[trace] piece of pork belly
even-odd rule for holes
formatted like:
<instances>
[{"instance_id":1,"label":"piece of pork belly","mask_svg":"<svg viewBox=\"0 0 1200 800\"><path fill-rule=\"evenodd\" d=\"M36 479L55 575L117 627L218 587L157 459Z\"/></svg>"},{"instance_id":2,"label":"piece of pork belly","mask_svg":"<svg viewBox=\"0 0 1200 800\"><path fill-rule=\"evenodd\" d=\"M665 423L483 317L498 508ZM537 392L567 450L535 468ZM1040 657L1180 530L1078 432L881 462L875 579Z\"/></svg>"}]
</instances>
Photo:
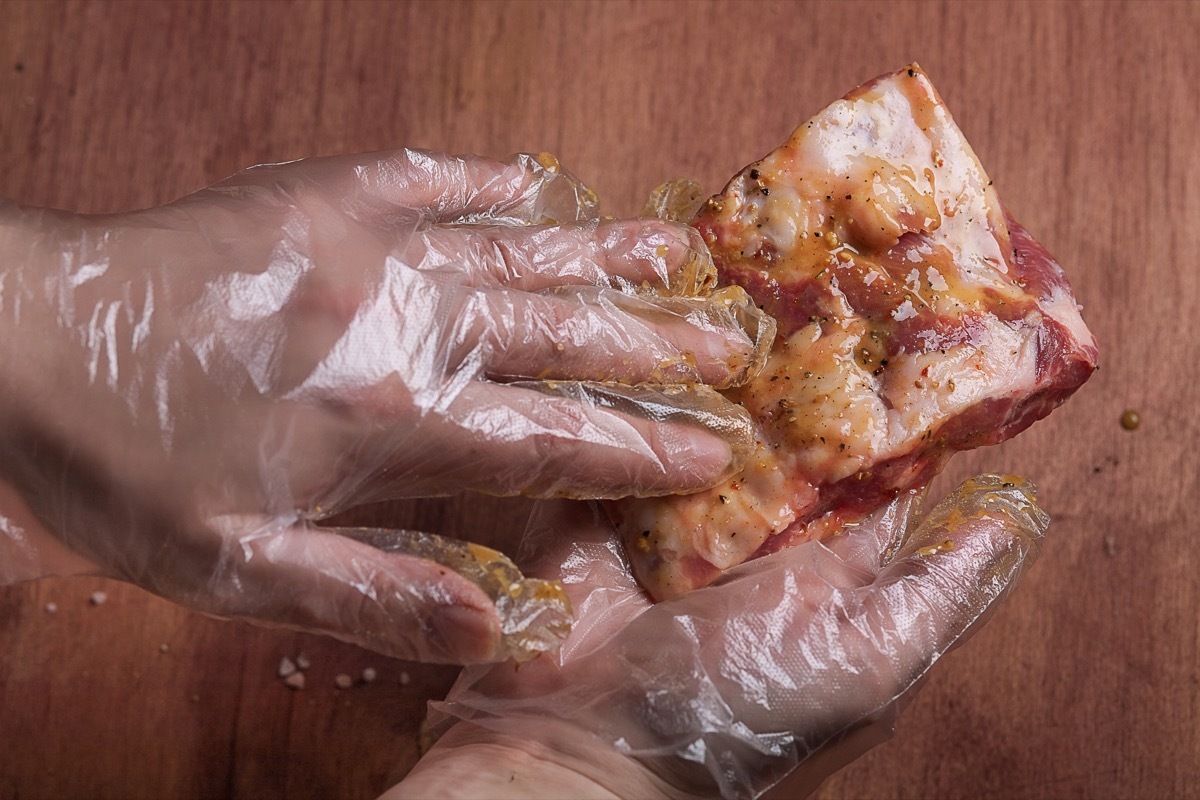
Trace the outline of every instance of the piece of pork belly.
<instances>
[{"instance_id":1,"label":"piece of pork belly","mask_svg":"<svg viewBox=\"0 0 1200 800\"><path fill-rule=\"evenodd\" d=\"M608 506L625 541L637 578L659 600L705 585L731 566L785 546L827 535L902 492L925 485L954 452L1006 440L1047 414L1083 384L1096 367L1097 349L1059 264L1005 211L981 165L926 75L915 65L861 86L797 129L783 146L743 170L703 206L693 221L711 249L722 284L741 284L778 323L778 335L763 373L727 395L750 411L759 429L756 450L739 476L712 490L692 495L616 501Z\"/></svg>"}]
</instances>

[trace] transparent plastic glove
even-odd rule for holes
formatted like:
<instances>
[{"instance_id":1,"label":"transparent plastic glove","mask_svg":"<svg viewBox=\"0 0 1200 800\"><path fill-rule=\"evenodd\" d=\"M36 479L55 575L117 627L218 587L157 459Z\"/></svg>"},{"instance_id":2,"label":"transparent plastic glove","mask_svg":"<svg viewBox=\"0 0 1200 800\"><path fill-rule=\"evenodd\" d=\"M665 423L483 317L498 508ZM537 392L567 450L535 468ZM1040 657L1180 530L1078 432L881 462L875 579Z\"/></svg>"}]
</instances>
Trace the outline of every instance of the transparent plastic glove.
<instances>
[{"instance_id":1,"label":"transparent plastic glove","mask_svg":"<svg viewBox=\"0 0 1200 800\"><path fill-rule=\"evenodd\" d=\"M332 536L312 522L364 501L462 491L591 497L677 491L714 482L731 469L750 434L744 412L709 389L739 382L760 360L772 331L742 294L712 294L712 264L692 230L656 220L598 220L591 192L547 159L521 156L505 162L404 151L258 167L164 207L110 216L81 216L0 205L0 475L16 498L0 511L0 580L78 569L41 544L49 533L97 569L205 611L332 633L399 656L470 662L506 656L494 601L472 581L429 559L428 537L408 533Z\"/></svg>"},{"instance_id":2,"label":"transparent plastic glove","mask_svg":"<svg viewBox=\"0 0 1200 800\"><path fill-rule=\"evenodd\" d=\"M1019 478L986 476L969 481L918 522L916 496L903 496L862 523L822 543L808 543L740 566L713 586L652 605L629 575L620 544L605 521L587 505L561 503L545 510L530 528L538 575L561 577L578 613L578 623L562 649L525 664L468 668L430 719L441 739L390 797L420 797L450 786L449 796L540 796L540 786L556 786L563 796L672 797L756 797L793 773L786 797L803 796L834 770L885 738L909 694L938 658L961 640L1008 593L1036 554L1048 520L1034 502L1032 487ZM455 784L453 774L473 777Z\"/></svg>"}]
</instances>

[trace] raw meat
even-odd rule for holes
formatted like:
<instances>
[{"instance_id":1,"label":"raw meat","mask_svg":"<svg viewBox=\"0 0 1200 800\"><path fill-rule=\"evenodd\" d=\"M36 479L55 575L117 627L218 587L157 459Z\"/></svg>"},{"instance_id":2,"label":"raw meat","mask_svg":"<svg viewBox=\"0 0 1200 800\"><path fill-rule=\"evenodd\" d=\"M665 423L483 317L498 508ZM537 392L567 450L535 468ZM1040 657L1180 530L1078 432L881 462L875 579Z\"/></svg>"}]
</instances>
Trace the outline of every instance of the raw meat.
<instances>
[{"instance_id":1,"label":"raw meat","mask_svg":"<svg viewBox=\"0 0 1200 800\"><path fill-rule=\"evenodd\" d=\"M1054 409L1084 383L1096 367L1097 349L1060 266L1002 207L990 180L925 74L915 65L861 86L797 129L785 144L732 179L722 193L708 200L694 219L717 263L721 284L741 284L779 324L768 365L753 381L726 394L749 409L759 428L756 450L740 476L710 491L684 496L621 500L610 505L640 582L659 600L708 584L727 568L784 546L827 535L900 493L926 484L955 452L1008 439Z\"/></svg>"}]
</instances>

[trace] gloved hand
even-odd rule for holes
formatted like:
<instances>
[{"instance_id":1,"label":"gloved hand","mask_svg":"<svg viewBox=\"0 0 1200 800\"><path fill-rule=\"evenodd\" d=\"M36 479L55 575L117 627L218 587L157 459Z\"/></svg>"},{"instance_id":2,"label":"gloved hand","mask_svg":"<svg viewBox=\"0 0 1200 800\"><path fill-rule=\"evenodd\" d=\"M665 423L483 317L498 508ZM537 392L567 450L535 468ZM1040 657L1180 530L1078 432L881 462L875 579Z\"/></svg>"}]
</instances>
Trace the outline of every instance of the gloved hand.
<instances>
[{"instance_id":1,"label":"gloved hand","mask_svg":"<svg viewBox=\"0 0 1200 800\"><path fill-rule=\"evenodd\" d=\"M577 625L562 649L525 664L469 667L430 718L441 739L387 797L695 797L699 796L756 797L792 773L786 797L802 797L836 769L886 737L907 696L938 657L964 638L1011 588L1036 555L1048 519L1034 503L1032 487L1017 478L985 476L968 482L918 522L917 496L902 496L868 520L823 542L809 543L746 563L707 588L653 606L633 582L618 539L606 521L584 503L544 506L529 535L535 574L562 578L578 613Z\"/></svg>"},{"instance_id":2,"label":"gloved hand","mask_svg":"<svg viewBox=\"0 0 1200 800\"><path fill-rule=\"evenodd\" d=\"M403 150L385 155L331 158L259 167L163 207L119 215L85 216L0 205L0 478L10 486L0 513L0 581L82 568L48 541L52 535L95 568L201 610L331 633L391 654L418 659L467 662L505 657L495 604L473 583L428 560L383 551L408 534L359 536L377 546L314 529L313 521L360 502L474 489L499 494L599 496L684 490L715 482L730 470L750 434L744 413L707 387L734 384L754 368L770 336L753 338L762 318L743 296L692 297L711 284L713 268L692 230L652 220L599 220L591 193L552 162L522 155L507 162ZM692 387L658 391L631 386L648 382Z\"/></svg>"}]
</instances>

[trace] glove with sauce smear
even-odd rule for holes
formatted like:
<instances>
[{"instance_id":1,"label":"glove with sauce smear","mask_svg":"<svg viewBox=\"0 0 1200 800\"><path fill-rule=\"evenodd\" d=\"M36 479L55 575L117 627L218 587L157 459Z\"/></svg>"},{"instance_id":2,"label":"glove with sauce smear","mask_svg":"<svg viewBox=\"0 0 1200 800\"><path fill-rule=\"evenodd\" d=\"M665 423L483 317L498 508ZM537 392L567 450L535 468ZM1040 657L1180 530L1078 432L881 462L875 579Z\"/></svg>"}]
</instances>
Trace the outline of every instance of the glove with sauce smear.
<instances>
[{"instance_id":1,"label":"glove with sauce smear","mask_svg":"<svg viewBox=\"0 0 1200 800\"><path fill-rule=\"evenodd\" d=\"M646 798L757 797L776 787L780 797L802 797L838 768L887 737L913 690L940 656L965 639L1011 590L1036 556L1048 519L1035 503L1033 487L1018 477L981 476L967 482L922 517L917 494L906 493L861 522L823 541L809 541L733 568L711 586L653 604L631 576L621 543L602 513L584 504L545 505L531 526L528 542L534 574L562 581L579 615L575 628L561 650L524 663L467 668L431 719L442 738L388 798L585 796Z\"/></svg>"},{"instance_id":2,"label":"glove with sauce smear","mask_svg":"<svg viewBox=\"0 0 1200 800\"><path fill-rule=\"evenodd\" d=\"M318 159L258 167L161 207L121 214L87 215L0 205L0 583L75 572L97 572L126 580L198 610L331 634L406 659L468 663L522 656L557 643L569 616L560 589L537 583L526 586L500 554L412 532L353 530L337 536L315 524L344 509L379 499L479 491L502 495L605 497L693 490L730 475L751 438L746 413L713 390L738 383L761 364L767 341L753 332L763 318L744 295L711 294L714 267L693 230L656 220L601 220L593 194L548 157L518 156L506 161L404 150L386 154ZM519 614L497 600L530 597Z\"/></svg>"}]
</instances>

